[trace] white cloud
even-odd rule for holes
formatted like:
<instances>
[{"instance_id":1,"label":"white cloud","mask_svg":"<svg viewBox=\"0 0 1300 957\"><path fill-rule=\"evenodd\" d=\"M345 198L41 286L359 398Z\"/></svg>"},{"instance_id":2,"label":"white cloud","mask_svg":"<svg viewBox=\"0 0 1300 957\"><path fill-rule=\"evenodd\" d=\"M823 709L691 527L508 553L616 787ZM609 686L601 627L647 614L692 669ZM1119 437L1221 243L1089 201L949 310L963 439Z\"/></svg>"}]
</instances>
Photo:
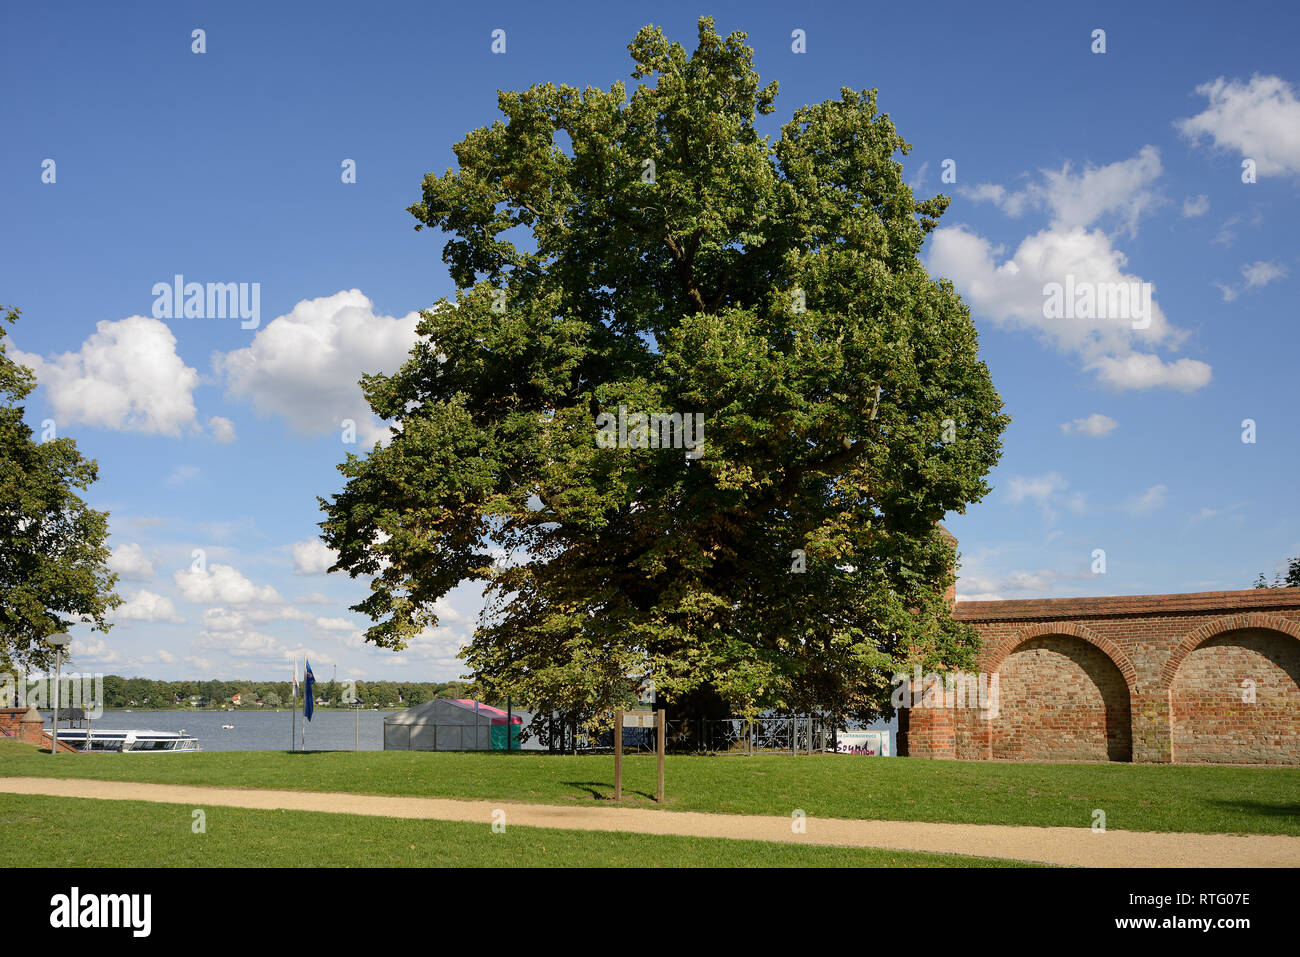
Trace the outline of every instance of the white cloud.
<instances>
[{"instance_id":1,"label":"white cloud","mask_svg":"<svg viewBox=\"0 0 1300 957\"><path fill-rule=\"evenodd\" d=\"M315 619L315 626L320 629L330 631L340 631L351 632L357 630L357 624L342 618L318 618Z\"/></svg>"},{"instance_id":2,"label":"white cloud","mask_svg":"<svg viewBox=\"0 0 1300 957\"><path fill-rule=\"evenodd\" d=\"M1088 368L1096 373L1100 381L1119 390L1136 390L1161 387L1190 392L1205 386L1212 380L1212 369L1206 362L1183 358L1168 364L1155 355L1134 353L1121 358L1103 357L1090 364Z\"/></svg>"},{"instance_id":3,"label":"white cloud","mask_svg":"<svg viewBox=\"0 0 1300 957\"><path fill-rule=\"evenodd\" d=\"M110 429L178 436L185 430L198 429L193 393L201 380L196 370L185 365L176 352L176 338L164 322L141 316L133 316L117 321L100 321L77 353L67 352L47 359L15 350L14 358L34 369L53 407L56 420L64 424L81 423Z\"/></svg>"},{"instance_id":4,"label":"white cloud","mask_svg":"<svg viewBox=\"0 0 1300 957\"><path fill-rule=\"evenodd\" d=\"M449 622L462 625L470 624L474 620L471 616L461 612L452 605L446 597L440 597L434 600L434 611L440 622L445 623Z\"/></svg>"},{"instance_id":5,"label":"white cloud","mask_svg":"<svg viewBox=\"0 0 1300 957\"><path fill-rule=\"evenodd\" d=\"M1247 288L1254 288L1264 286L1271 282L1282 278L1288 274L1287 267L1266 260L1242 265L1242 273L1246 281Z\"/></svg>"},{"instance_id":6,"label":"white cloud","mask_svg":"<svg viewBox=\"0 0 1300 957\"><path fill-rule=\"evenodd\" d=\"M1062 353L1075 355L1102 382L1120 389L1167 385L1177 388L1194 388L1209 382L1211 368L1203 362L1185 359L1167 366L1157 355L1135 352L1135 348L1163 344L1176 347L1187 334L1171 325L1153 295L1146 327L1135 329L1133 319L1117 315L1089 318L1049 318L1044 315L1045 287L1050 283L1090 283L1099 290L1116 283L1132 288L1144 280L1124 269L1128 260L1102 231L1045 229L1024 239L1010 260L996 261L1002 250L962 226L937 229L931 238L928 265L931 274L949 277L977 313L1006 328L1030 331Z\"/></svg>"},{"instance_id":7,"label":"white cloud","mask_svg":"<svg viewBox=\"0 0 1300 957\"><path fill-rule=\"evenodd\" d=\"M200 473L199 468L195 466L182 464L175 467L165 480L165 484L170 487L174 487L182 485L198 477Z\"/></svg>"},{"instance_id":8,"label":"white cloud","mask_svg":"<svg viewBox=\"0 0 1300 957\"><path fill-rule=\"evenodd\" d=\"M102 638L89 640L74 639L70 646L69 653L75 659L89 659L104 665L120 661L120 655L108 645Z\"/></svg>"},{"instance_id":9,"label":"white cloud","mask_svg":"<svg viewBox=\"0 0 1300 957\"><path fill-rule=\"evenodd\" d=\"M1005 486L1005 501L1011 505L1030 503L1037 506L1048 525L1054 524L1058 516L1057 507L1064 507L1076 515L1083 515L1087 509L1086 495L1082 493L1065 494L1069 484L1057 471L1035 476L1012 476ZM1009 587L1003 582L1003 588Z\"/></svg>"},{"instance_id":10,"label":"white cloud","mask_svg":"<svg viewBox=\"0 0 1300 957\"><path fill-rule=\"evenodd\" d=\"M909 188L915 192L922 190L927 179L928 165L928 161L924 161L917 170L912 179L908 181Z\"/></svg>"},{"instance_id":11,"label":"white cloud","mask_svg":"<svg viewBox=\"0 0 1300 957\"><path fill-rule=\"evenodd\" d=\"M1234 514L1246 507L1246 503L1237 503L1221 508L1202 507L1191 519L1191 523L1195 524L1199 522L1224 516L1232 515L1239 518Z\"/></svg>"},{"instance_id":12,"label":"white cloud","mask_svg":"<svg viewBox=\"0 0 1300 957\"><path fill-rule=\"evenodd\" d=\"M308 435L339 433L343 419L355 421L359 439L368 444L386 437L389 430L371 413L357 383L364 373L394 373L407 358L417 336L418 312L397 318L375 314L371 300L355 289L320 298L300 301L289 314L277 318L257 333L250 347L214 356L213 367L225 378L230 396L249 401L260 414L283 416L296 431Z\"/></svg>"},{"instance_id":13,"label":"white cloud","mask_svg":"<svg viewBox=\"0 0 1300 957\"><path fill-rule=\"evenodd\" d=\"M1096 413L1086 417L1075 419L1060 426L1063 434L1079 434L1095 438L1103 437L1117 427L1117 422L1104 414Z\"/></svg>"},{"instance_id":14,"label":"white cloud","mask_svg":"<svg viewBox=\"0 0 1300 957\"><path fill-rule=\"evenodd\" d=\"M338 559L338 554L318 539L309 539L304 541L294 543L292 547L296 573L305 575L325 573Z\"/></svg>"},{"instance_id":15,"label":"white cloud","mask_svg":"<svg viewBox=\"0 0 1300 957\"><path fill-rule=\"evenodd\" d=\"M1171 324L1154 298L1154 285L1127 271L1127 257L1095 223L1100 219L1114 216L1134 235L1139 217L1161 201L1151 188L1162 172L1159 151L1147 145L1133 158L1073 174L1068 163L1059 171L1043 171L1042 179L1013 194L987 183L965 192L970 198L991 200L1013 216L1030 207L1047 209L1052 219L1049 227L1025 238L1010 259L1001 260L1005 251L961 225L936 230L930 241L927 266L932 274L949 277L976 312L1003 326L1030 331L1062 352L1076 355L1101 382L1118 389L1164 386L1183 389L1200 387L1210 380L1210 366L1187 358L1170 364L1148 351L1156 344L1176 348L1187 334ZM1092 317L1052 315L1046 306L1051 285L1061 289L1090 290L1100 300L1109 289L1151 293L1145 316L1134 308L1096 308Z\"/></svg>"},{"instance_id":16,"label":"white cloud","mask_svg":"<svg viewBox=\"0 0 1300 957\"><path fill-rule=\"evenodd\" d=\"M233 422L228 417L214 416L208 419L208 428L214 440L221 444L228 444L237 440L236 430Z\"/></svg>"},{"instance_id":17,"label":"white cloud","mask_svg":"<svg viewBox=\"0 0 1300 957\"><path fill-rule=\"evenodd\" d=\"M1241 292L1263 287L1288 275L1288 267L1269 261L1258 261L1241 265L1241 271L1245 284L1239 288L1217 281L1213 283L1220 291L1224 302L1233 302L1240 296Z\"/></svg>"},{"instance_id":18,"label":"white cloud","mask_svg":"<svg viewBox=\"0 0 1300 957\"><path fill-rule=\"evenodd\" d=\"M156 576L153 562L147 558L140 545L128 542L115 548L109 560L109 569L125 580L150 581Z\"/></svg>"},{"instance_id":19,"label":"white cloud","mask_svg":"<svg viewBox=\"0 0 1300 957\"><path fill-rule=\"evenodd\" d=\"M1204 194L1200 194L1194 197L1189 197L1185 198L1182 208L1182 214L1184 218L1194 218L1199 217L1207 213L1210 207L1208 197Z\"/></svg>"},{"instance_id":20,"label":"white cloud","mask_svg":"<svg viewBox=\"0 0 1300 957\"><path fill-rule=\"evenodd\" d=\"M257 587L233 567L213 562L206 570L187 569L174 573L174 581L184 599L193 603L242 605L255 602L272 603L282 603L282 598L273 586Z\"/></svg>"},{"instance_id":21,"label":"white cloud","mask_svg":"<svg viewBox=\"0 0 1300 957\"><path fill-rule=\"evenodd\" d=\"M314 616L310 613L296 608L290 605L273 605L269 606L250 605L235 609L220 607L209 608L204 612L203 627L214 632L222 632L246 629L252 624L261 624L273 621L311 621Z\"/></svg>"},{"instance_id":22,"label":"white cloud","mask_svg":"<svg viewBox=\"0 0 1300 957\"><path fill-rule=\"evenodd\" d=\"M1168 488L1162 484L1158 484L1149 488L1142 494L1131 500L1127 506L1127 510L1134 514L1147 514L1164 506Z\"/></svg>"},{"instance_id":23,"label":"white cloud","mask_svg":"<svg viewBox=\"0 0 1300 957\"><path fill-rule=\"evenodd\" d=\"M456 657L459 652L469 641L468 635L449 627L441 625L433 629L426 629L412 639L402 654L437 667L457 669L458 674L465 664Z\"/></svg>"},{"instance_id":24,"label":"white cloud","mask_svg":"<svg viewBox=\"0 0 1300 957\"><path fill-rule=\"evenodd\" d=\"M1130 234L1135 236L1139 217L1161 201L1150 188L1163 172L1158 148L1147 144L1133 158L1101 166L1086 166L1079 174L1072 174L1069 162L1060 171L1041 170L1042 182L1030 182L1022 191L1010 192L995 184L980 184L972 188L961 190L962 194L976 201L991 201L1009 216L1020 217L1029 207L1048 210L1054 228L1064 230L1088 226L1114 213Z\"/></svg>"},{"instance_id":25,"label":"white cloud","mask_svg":"<svg viewBox=\"0 0 1300 957\"><path fill-rule=\"evenodd\" d=\"M1007 497L1010 504L1019 504L1027 500L1042 504L1056 493L1064 490L1069 483L1058 473L1052 472L1037 476L1013 476L1008 483Z\"/></svg>"},{"instance_id":26,"label":"white cloud","mask_svg":"<svg viewBox=\"0 0 1300 957\"><path fill-rule=\"evenodd\" d=\"M194 648L207 651L220 651L237 658L266 662L284 661L291 656L291 651L272 636L260 632L248 630L236 630L223 632L201 631L199 635L192 643Z\"/></svg>"},{"instance_id":27,"label":"white cloud","mask_svg":"<svg viewBox=\"0 0 1300 957\"><path fill-rule=\"evenodd\" d=\"M1228 81L1221 77L1197 87L1196 92L1208 99L1207 108L1196 116L1179 121L1174 125L1194 144L1209 136L1217 148L1230 150L1255 161L1258 176L1300 175L1300 100L1289 83L1278 76L1255 75L1246 83L1236 79Z\"/></svg>"},{"instance_id":28,"label":"white cloud","mask_svg":"<svg viewBox=\"0 0 1300 957\"><path fill-rule=\"evenodd\" d=\"M146 622L168 622L179 623L184 620L177 614L172 601L168 598L147 590L141 589L113 611L113 618L120 620L130 620Z\"/></svg>"}]
</instances>

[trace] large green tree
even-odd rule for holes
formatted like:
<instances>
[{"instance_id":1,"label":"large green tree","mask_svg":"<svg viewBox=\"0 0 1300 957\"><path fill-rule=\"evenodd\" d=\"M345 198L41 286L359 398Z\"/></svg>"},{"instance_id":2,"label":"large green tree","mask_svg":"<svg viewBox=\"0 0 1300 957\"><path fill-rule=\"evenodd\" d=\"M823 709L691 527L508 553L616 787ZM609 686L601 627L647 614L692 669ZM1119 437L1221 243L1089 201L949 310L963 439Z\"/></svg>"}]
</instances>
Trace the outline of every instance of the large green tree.
<instances>
[{"instance_id":1,"label":"large green tree","mask_svg":"<svg viewBox=\"0 0 1300 957\"><path fill-rule=\"evenodd\" d=\"M584 717L626 697L629 681L648 674L673 702L707 693L737 710L819 707L867 718L888 709L889 675L909 663L969 665L977 638L952 619L943 598L956 556L937 521L983 496L1008 418L981 360L969 311L948 282L931 279L917 257L949 200L913 198L897 156L910 150L870 90L797 110L774 142L756 129L756 116L773 112L778 85L761 86L742 32L722 39L704 17L693 56L648 26L630 44L637 90L539 86L498 95L504 120L474 131L454 147L459 168L427 176L412 214L447 237L443 253L459 295L422 314L421 337L400 372L362 379L371 408L394 425L391 441L339 466L347 485L323 505L322 539L340 554L335 569L371 579L370 594L353 609L372 618L367 640L396 650L439 622L435 602L461 582L483 582L489 604L464 654L485 697L514 699ZM634 426L626 447L600 447L597 420L632 412L703 414L704 442L693 452L647 446Z\"/></svg>"},{"instance_id":2,"label":"large green tree","mask_svg":"<svg viewBox=\"0 0 1300 957\"><path fill-rule=\"evenodd\" d=\"M96 461L83 459L72 439L65 437L36 441L24 420L24 408L20 403L36 386L35 372L13 360L6 352L6 328L0 322L0 670L44 669L52 664L53 652L43 639L77 624L91 624L94 631L108 632L107 613L121 602L114 592L117 577L108 570L108 513L92 510L80 496L98 477ZM21 311L2 307L4 322L16 323Z\"/></svg>"}]
</instances>

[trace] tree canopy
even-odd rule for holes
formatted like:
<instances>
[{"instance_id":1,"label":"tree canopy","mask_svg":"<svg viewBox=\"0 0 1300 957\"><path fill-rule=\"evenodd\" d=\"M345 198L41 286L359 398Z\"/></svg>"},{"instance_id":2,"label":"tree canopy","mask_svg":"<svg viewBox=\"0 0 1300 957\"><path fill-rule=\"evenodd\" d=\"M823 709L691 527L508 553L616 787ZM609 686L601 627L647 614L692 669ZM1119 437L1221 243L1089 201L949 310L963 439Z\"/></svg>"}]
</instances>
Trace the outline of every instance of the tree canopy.
<instances>
[{"instance_id":1,"label":"tree canopy","mask_svg":"<svg viewBox=\"0 0 1300 957\"><path fill-rule=\"evenodd\" d=\"M706 16L693 55L647 26L630 43L636 91L543 85L498 95L503 119L471 132L454 149L459 168L425 176L421 199L409 208L419 224L440 230L457 298L422 313L419 340L399 372L362 379L371 408L394 426L390 441L339 465L346 487L322 503L322 539L339 553L335 569L371 579L370 594L353 609L372 618L366 640L396 650L439 624L438 603L458 583L482 582L489 601L464 655L483 693L586 717L625 698L630 682L650 674L659 692L675 702L707 690L738 711L816 707L865 718L888 710L889 675L912 662L968 666L978 639L952 618L943 593L953 579L954 549L937 522L984 496L1008 418L977 351L975 324L950 282L930 278L918 257L949 199L914 199L897 157L910 150L871 89L796 110L774 141L756 129L757 116L773 113L778 84L761 85L743 32L720 37ZM665 449L634 415L702 415L702 444ZM628 424L626 441L602 444L598 425L621 414Z\"/></svg>"},{"instance_id":2,"label":"tree canopy","mask_svg":"<svg viewBox=\"0 0 1300 957\"><path fill-rule=\"evenodd\" d=\"M1266 578L1261 572L1254 584L1254 588L1287 587L1300 587L1300 557L1294 557L1287 560L1286 574L1276 573L1271 584Z\"/></svg>"},{"instance_id":3,"label":"tree canopy","mask_svg":"<svg viewBox=\"0 0 1300 957\"><path fill-rule=\"evenodd\" d=\"M53 650L43 640L76 624L91 624L94 631L107 632L111 626L104 616L121 602L113 590L117 579L108 569L108 514L89 508L79 495L98 479L97 463L83 458L71 438L63 437L36 442L19 403L37 387L35 373L6 354L6 328L0 323L0 670L45 668L53 662ZM19 320L19 309L4 309L4 320L11 324Z\"/></svg>"}]
</instances>

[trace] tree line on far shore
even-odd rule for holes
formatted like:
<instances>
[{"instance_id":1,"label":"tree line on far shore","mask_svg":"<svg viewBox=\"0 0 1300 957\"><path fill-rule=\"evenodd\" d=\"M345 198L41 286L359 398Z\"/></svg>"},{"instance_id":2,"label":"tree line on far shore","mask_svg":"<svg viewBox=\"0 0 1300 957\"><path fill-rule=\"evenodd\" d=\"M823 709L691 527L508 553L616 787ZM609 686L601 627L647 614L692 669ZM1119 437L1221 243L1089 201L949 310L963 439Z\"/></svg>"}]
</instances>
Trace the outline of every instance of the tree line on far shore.
<instances>
[{"instance_id":1,"label":"tree line on far shore","mask_svg":"<svg viewBox=\"0 0 1300 957\"><path fill-rule=\"evenodd\" d=\"M292 699L290 682L238 680L172 681L106 675L103 679L103 707L107 709L124 708L163 710L182 708L218 708L237 707L244 710L289 707ZM314 696L319 707L351 707L358 703L368 706L403 708L426 702L435 697L469 697L470 686L463 682L317 681L314 686ZM301 682L296 695L300 706L302 701L303 687Z\"/></svg>"}]
</instances>

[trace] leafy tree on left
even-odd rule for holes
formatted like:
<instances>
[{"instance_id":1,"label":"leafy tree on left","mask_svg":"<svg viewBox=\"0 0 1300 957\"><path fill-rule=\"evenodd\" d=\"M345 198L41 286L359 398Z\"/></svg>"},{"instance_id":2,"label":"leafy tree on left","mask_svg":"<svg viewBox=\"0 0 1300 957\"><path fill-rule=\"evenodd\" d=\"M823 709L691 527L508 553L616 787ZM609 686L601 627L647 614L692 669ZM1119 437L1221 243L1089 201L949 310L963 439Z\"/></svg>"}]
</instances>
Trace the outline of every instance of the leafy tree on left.
<instances>
[{"instance_id":1,"label":"leafy tree on left","mask_svg":"<svg viewBox=\"0 0 1300 957\"><path fill-rule=\"evenodd\" d=\"M4 323L0 323L0 670L41 670L53 664L53 651L43 639L78 624L92 624L92 631L107 632L111 626L105 619L108 612L122 602L114 590L118 578L108 570L108 513L90 509L77 492L85 492L98 478L97 462L83 458L72 439L64 437L37 443L25 421L22 400L36 388L35 372L13 360L6 352ZM4 322L16 323L21 311L1 306Z\"/></svg>"}]
</instances>

